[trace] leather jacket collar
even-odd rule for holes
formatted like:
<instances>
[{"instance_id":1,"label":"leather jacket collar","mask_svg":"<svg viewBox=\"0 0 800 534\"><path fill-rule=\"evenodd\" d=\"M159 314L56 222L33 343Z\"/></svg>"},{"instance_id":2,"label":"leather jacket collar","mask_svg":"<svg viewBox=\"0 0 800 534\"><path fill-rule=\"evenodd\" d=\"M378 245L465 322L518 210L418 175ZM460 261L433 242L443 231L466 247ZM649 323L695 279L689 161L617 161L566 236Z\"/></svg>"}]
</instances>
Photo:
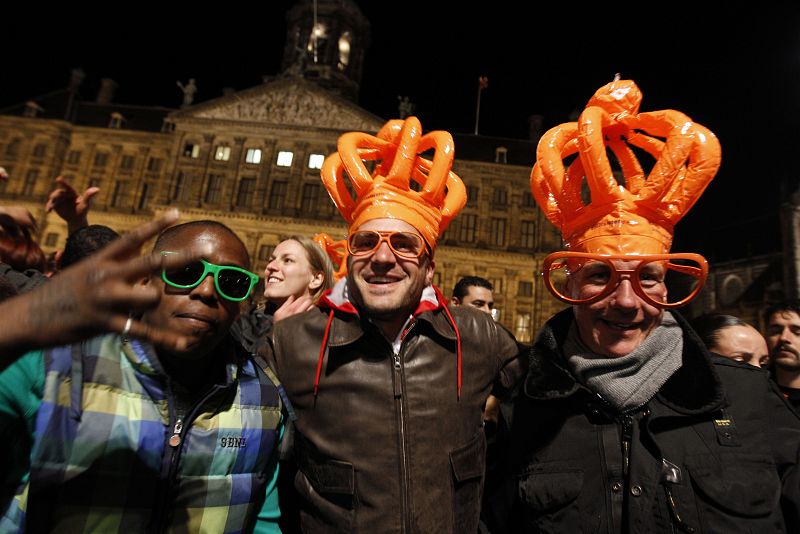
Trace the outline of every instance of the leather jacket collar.
<instances>
[{"instance_id":1,"label":"leather jacket collar","mask_svg":"<svg viewBox=\"0 0 800 534\"><path fill-rule=\"evenodd\" d=\"M326 308L334 311L335 318L332 322L327 346L337 347L352 344L364 335L365 327L361 322L368 320L360 318L357 308L352 304L347 293L346 279L342 279L322 297L319 304L320 308ZM439 292L432 286L427 286L424 291L420 301L420 305L414 313L414 320L428 322L438 334L449 340L456 340L456 334L453 327L441 311L445 304Z\"/></svg>"}]
</instances>

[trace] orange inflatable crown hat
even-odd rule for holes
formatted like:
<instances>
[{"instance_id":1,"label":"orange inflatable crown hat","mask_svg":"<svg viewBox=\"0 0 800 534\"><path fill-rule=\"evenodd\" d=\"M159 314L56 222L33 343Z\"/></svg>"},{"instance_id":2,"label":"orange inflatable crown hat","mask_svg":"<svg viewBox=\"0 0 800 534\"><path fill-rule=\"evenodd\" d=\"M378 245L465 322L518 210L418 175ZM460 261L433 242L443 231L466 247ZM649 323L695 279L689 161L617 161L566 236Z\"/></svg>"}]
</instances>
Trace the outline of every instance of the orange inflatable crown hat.
<instances>
[{"instance_id":1,"label":"orange inflatable crown hat","mask_svg":"<svg viewBox=\"0 0 800 534\"><path fill-rule=\"evenodd\" d=\"M634 81L616 80L598 90L588 103L577 122L563 124L548 131L541 139L537 148L537 160L531 175L531 191L549 220L561 230L567 248L574 251L610 255L662 254L669 252L675 224L686 214L703 192L718 170L721 160L720 143L711 131L675 110L638 113L642 95ZM647 177L630 146L639 147L657 160ZM622 171L615 176L609 163L607 148L614 154ZM585 176L590 199L587 203L582 198L582 184ZM576 153L579 157L565 170L563 159Z\"/></svg>"},{"instance_id":2,"label":"orange inflatable crown hat","mask_svg":"<svg viewBox=\"0 0 800 534\"><path fill-rule=\"evenodd\" d=\"M322 180L336 206L352 228L357 228L367 221L379 218L395 218L405 221L418 230L433 252L438 238L466 202L466 190L460 178L450 170L454 157L454 145L451 134L437 130L422 136L421 122L415 117L409 117L405 120L393 120L386 123L376 136L354 131L342 135L338 142L338 151L326 158L321 171ZM346 172L355 193L355 199L349 192L344 177ZM365 166L364 161L376 161L375 169L371 174ZM434 153L432 161L425 158L420 154L432 149ZM419 192L411 188L411 180L419 185Z\"/></svg>"},{"instance_id":3,"label":"orange inflatable crown hat","mask_svg":"<svg viewBox=\"0 0 800 534\"><path fill-rule=\"evenodd\" d=\"M318 233L312 239L324 250L335 266L337 266L337 270L334 274L334 279L337 281L346 276L347 272L347 257L348 253L346 240L334 241L327 233Z\"/></svg>"}]
</instances>

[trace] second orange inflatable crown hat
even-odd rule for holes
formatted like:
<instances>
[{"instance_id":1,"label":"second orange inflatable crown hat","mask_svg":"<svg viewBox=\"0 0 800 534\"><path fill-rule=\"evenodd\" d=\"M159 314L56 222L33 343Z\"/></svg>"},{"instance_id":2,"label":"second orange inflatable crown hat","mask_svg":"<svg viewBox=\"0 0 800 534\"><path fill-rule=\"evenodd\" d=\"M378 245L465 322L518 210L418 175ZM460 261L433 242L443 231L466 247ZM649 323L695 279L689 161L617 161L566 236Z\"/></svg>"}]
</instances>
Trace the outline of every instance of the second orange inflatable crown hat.
<instances>
[{"instance_id":1,"label":"second orange inflatable crown hat","mask_svg":"<svg viewBox=\"0 0 800 534\"><path fill-rule=\"evenodd\" d=\"M597 90L576 122L563 124L550 130L542 137L537 148L537 161L531 173L531 191L549 220L560 229L567 248L573 251L612 255L661 254L669 252L675 225L692 207L716 173L721 161L720 143L713 133L684 114L674 110L639 113L642 93L632 80L617 80ZM630 145L640 148L655 158L655 164L647 177ZM607 149L611 150L619 163L622 177L615 176L608 159ZM579 157L565 170L563 160L576 153ZM585 176L590 200L584 203L583 180Z\"/></svg>"}]
</instances>

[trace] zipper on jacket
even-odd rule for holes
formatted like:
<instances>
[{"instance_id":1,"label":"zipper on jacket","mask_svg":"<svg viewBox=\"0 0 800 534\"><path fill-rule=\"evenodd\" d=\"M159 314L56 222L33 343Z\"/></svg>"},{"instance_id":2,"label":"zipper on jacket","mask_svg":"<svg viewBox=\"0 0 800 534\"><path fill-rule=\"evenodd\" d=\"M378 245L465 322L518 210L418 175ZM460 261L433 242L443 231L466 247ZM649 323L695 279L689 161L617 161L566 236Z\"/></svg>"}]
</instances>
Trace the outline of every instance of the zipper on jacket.
<instances>
[{"instance_id":1,"label":"zipper on jacket","mask_svg":"<svg viewBox=\"0 0 800 534\"><path fill-rule=\"evenodd\" d=\"M630 453L633 430L633 421L631 415L626 415L621 418L622 434L623 464L623 474L627 486L629 473L630 459Z\"/></svg>"},{"instance_id":2,"label":"zipper on jacket","mask_svg":"<svg viewBox=\"0 0 800 534\"><path fill-rule=\"evenodd\" d=\"M393 351L393 387L399 422L401 485L401 532L411 532L410 519L411 508L409 492L408 452L405 423L403 375L403 369L400 354L408 334L415 324L413 321L403 334L403 341L397 354Z\"/></svg>"},{"instance_id":3,"label":"zipper on jacket","mask_svg":"<svg viewBox=\"0 0 800 534\"><path fill-rule=\"evenodd\" d=\"M173 507L173 488L177 472L177 468L184 442L183 436L185 429L191 425L199 410L206 402L221 386L215 385L207 391L205 395L195 402L185 417L174 414L174 396L172 392L172 388L168 385L169 395L167 400L170 420L175 422L172 425L172 433L168 439L164 454L165 460L162 464L162 477L161 486L155 512L155 532L165 532L167 528L167 519Z\"/></svg>"},{"instance_id":4,"label":"zipper on jacket","mask_svg":"<svg viewBox=\"0 0 800 534\"><path fill-rule=\"evenodd\" d=\"M393 366L394 370L394 393L395 401L398 409L400 448L400 467L402 476L401 483L401 510L402 532L410 532L408 515L410 511L408 491L409 483L407 451L407 447L405 431L405 415L403 405L402 368L399 354L394 354Z\"/></svg>"},{"instance_id":5,"label":"zipper on jacket","mask_svg":"<svg viewBox=\"0 0 800 534\"><path fill-rule=\"evenodd\" d=\"M182 439L181 435L183 427L183 421L181 417L178 417L173 428L173 435L169 438L168 442L169 446L174 448L180 445Z\"/></svg>"}]
</instances>

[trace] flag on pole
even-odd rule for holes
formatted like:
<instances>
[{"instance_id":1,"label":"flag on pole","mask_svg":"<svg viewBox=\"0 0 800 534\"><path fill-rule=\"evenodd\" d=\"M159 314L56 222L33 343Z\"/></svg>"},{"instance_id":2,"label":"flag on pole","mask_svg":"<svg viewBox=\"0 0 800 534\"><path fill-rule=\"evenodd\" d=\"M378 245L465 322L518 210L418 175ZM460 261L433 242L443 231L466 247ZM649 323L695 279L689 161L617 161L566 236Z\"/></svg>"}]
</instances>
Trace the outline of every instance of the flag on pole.
<instances>
[{"instance_id":1,"label":"flag on pole","mask_svg":"<svg viewBox=\"0 0 800 534\"><path fill-rule=\"evenodd\" d=\"M478 135L479 123L481 94L484 89L488 88L488 77L484 76L479 76L479 83L477 95L475 126L475 135Z\"/></svg>"}]
</instances>

